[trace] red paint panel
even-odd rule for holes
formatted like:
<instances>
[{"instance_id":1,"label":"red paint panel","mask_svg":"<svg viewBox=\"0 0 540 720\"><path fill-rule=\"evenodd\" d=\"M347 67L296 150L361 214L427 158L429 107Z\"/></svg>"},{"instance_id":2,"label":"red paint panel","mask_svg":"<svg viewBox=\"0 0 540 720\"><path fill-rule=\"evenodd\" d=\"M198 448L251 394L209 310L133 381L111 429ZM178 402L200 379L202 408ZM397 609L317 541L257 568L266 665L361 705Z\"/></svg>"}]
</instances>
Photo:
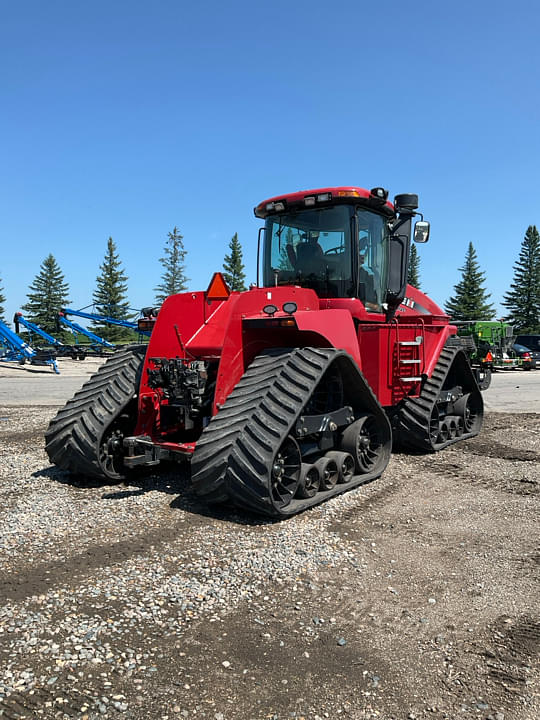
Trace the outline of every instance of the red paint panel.
<instances>
[{"instance_id":1,"label":"red paint panel","mask_svg":"<svg viewBox=\"0 0 540 720\"><path fill-rule=\"evenodd\" d=\"M325 347L333 347L344 350L352 356L357 364L361 367L361 358L359 352L358 341L350 311L343 309L329 309L316 312L296 312L295 317L298 329L303 332L310 332L315 333L325 340Z\"/></svg>"},{"instance_id":2,"label":"red paint panel","mask_svg":"<svg viewBox=\"0 0 540 720\"><path fill-rule=\"evenodd\" d=\"M262 312L263 306L274 305L278 309L273 318L289 318L281 309L286 302L295 302L300 312L318 310L319 300L314 291L300 287L285 287L259 288L237 295L233 305L230 299L227 304L231 303L228 321L224 334L222 351L216 386L215 401L215 409L224 402L254 357L265 348L287 346L287 337L292 339L291 333L281 332L279 345L276 341L276 334L263 328L256 331L247 331L241 322L245 319L262 319L270 317Z\"/></svg>"},{"instance_id":3,"label":"red paint panel","mask_svg":"<svg viewBox=\"0 0 540 720\"><path fill-rule=\"evenodd\" d=\"M430 324L412 321L386 324L362 325L358 326L358 334L363 373L380 402L385 407L394 406L407 396L418 396L420 389L420 383L409 382L406 378L425 375L430 377L437 362L441 351L451 332L451 326L444 324ZM419 346L400 345L399 343L415 341L418 337L423 338ZM402 360L417 360L421 363L403 363Z\"/></svg>"}]
</instances>

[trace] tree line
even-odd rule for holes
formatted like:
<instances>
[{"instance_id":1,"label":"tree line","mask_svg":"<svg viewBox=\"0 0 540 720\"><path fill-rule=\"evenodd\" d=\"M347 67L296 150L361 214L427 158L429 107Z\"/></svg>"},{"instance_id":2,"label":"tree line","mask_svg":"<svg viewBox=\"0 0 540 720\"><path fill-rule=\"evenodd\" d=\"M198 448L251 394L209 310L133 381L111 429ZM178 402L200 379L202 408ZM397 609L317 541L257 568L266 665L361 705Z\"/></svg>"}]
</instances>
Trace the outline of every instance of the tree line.
<instances>
[{"instance_id":1,"label":"tree line","mask_svg":"<svg viewBox=\"0 0 540 720\"><path fill-rule=\"evenodd\" d=\"M61 309L70 305L70 287L53 255L49 254L42 263L39 272L30 286L27 295L27 301L21 308L28 320L38 325L47 332L62 340L66 340L66 331L59 327L57 318ZM127 320L134 315L127 300L128 279L119 256L115 242L109 236L106 252L96 280L96 287L92 297L95 314L119 320ZM176 226L168 234L163 254L158 260L162 266L161 282L154 288L156 305L160 305L170 295L187 290L188 278L185 271L185 257L187 253L183 243L183 237ZM231 290L242 291L246 289L242 249L236 232L229 243L230 253L225 255L223 265L223 274ZM116 343L135 339L136 334L128 328L108 324L104 321L91 321L92 330L109 342ZM5 321L3 304L6 300L0 278L0 320Z\"/></svg>"},{"instance_id":2,"label":"tree line","mask_svg":"<svg viewBox=\"0 0 540 720\"><path fill-rule=\"evenodd\" d=\"M512 325L516 333L540 333L540 236L536 226L530 225L526 231L520 250L519 256L513 267L513 278L508 291L503 297L502 304L508 311L504 319ZM445 302L444 309L453 321L487 320L495 320L496 314L493 304L489 302L491 295L485 288L486 276L481 270L473 243L469 242L464 263L458 270L462 273L460 281L454 286L454 294ZM420 289L419 256L414 244L411 248L408 283Z\"/></svg>"},{"instance_id":3,"label":"tree line","mask_svg":"<svg viewBox=\"0 0 540 720\"><path fill-rule=\"evenodd\" d=\"M509 310L506 318L518 333L540 333L540 236L536 226L530 225L526 231L518 258L513 267L513 280L501 303ZM485 286L486 276L480 269L476 252L470 241L463 266L459 268L461 279L454 287L454 292L444 305L444 309L454 321L495 320L496 313ZM28 313L28 318L52 334L57 331L56 320L59 310L69 304L69 286L54 257L50 253L42 263L39 273L29 287L28 302L21 308ZM109 237L106 254L97 277L93 300L96 313L121 320L128 319L130 310L127 301L127 278L113 240ZM185 249L182 236L176 226L168 233L163 256L159 260L163 268L160 282L155 289L155 304L160 304L170 295L186 290L188 281L185 271ZM229 253L224 256L223 274L231 290L242 291L246 289L242 249L236 232L229 243ZM131 331L95 321L94 330L113 343L131 338ZM420 259L414 243L411 248L408 276L408 283L420 289ZM3 304L6 300L0 277L0 319L5 321Z\"/></svg>"}]
</instances>

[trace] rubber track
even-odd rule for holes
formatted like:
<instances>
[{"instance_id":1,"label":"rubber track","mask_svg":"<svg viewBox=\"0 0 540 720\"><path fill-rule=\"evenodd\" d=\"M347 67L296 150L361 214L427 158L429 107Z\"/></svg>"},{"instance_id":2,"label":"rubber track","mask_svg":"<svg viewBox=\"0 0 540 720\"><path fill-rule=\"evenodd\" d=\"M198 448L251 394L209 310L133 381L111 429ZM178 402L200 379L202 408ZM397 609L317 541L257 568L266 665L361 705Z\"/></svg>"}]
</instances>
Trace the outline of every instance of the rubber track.
<instances>
[{"instance_id":1,"label":"rubber track","mask_svg":"<svg viewBox=\"0 0 540 720\"><path fill-rule=\"evenodd\" d=\"M278 349L257 357L249 367L228 397L224 405L206 427L198 441L191 462L191 473L192 483L196 493L208 503L217 503L231 501L225 482L225 477L231 452L246 424L257 412L259 399L269 392L289 359L289 351Z\"/></svg>"},{"instance_id":2,"label":"rubber track","mask_svg":"<svg viewBox=\"0 0 540 720\"><path fill-rule=\"evenodd\" d=\"M450 342L443 349L431 377L426 380L423 386L419 397L408 399L400 410L397 431L397 436L400 444L413 449L431 452L437 451L457 442L476 436L481 428L473 432L465 433L442 443L432 444L429 431L430 420L432 411L436 403L452 365L455 361L459 354L463 355L464 363L468 371L468 377L461 379L464 386L464 392L476 391L480 394L478 387L463 350L454 343Z\"/></svg>"},{"instance_id":3,"label":"rubber track","mask_svg":"<svg viewBox=\"0 0 540 720\"><path fill-rule=\"evenodd\" d=\"M120 474L111 475L103 470L99 459L99 451L102 437L107 429L133 399L137 392L147 345L134 346L115 352L66 404L50 423L45 435L45 448L51 462L61 468L75 474L115 480L124 479Z\"/></svg>"},{"instance_id":4,"label":"rubber track","mask_svg":"<svg viewBox=\"0 0 540 720\"><path fill-rule=\"evenodd\" d=\"M274 456L285 439L326 371L338 357L347 355L342 351L331 348L304 348L291 350L275 350L256 358L228 397L223 407L204 430L197 444L192 460L192 481L196 493L208 503L226 502L271 516L288 516L379 475L382 471L372 475L356 476L353 482L338 486L331 491L318 493L314 498L303 500L295 499L286 508L276 509L269 495L269 474ZM379 404L367 384L363 381L372 403ZM386 420L381 408L381 416Z\"/></svg>"}]
</instances>

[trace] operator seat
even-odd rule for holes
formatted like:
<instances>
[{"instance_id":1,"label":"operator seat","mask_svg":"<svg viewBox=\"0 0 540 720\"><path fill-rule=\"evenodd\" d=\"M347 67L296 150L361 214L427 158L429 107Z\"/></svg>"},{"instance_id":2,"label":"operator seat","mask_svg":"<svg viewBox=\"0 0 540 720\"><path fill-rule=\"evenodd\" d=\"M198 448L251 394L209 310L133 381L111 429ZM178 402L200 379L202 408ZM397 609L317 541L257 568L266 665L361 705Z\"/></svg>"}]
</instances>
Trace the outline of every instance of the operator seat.
<instances>
[{"instance_id":1,"label":"operator seat","mask_svg":"<svg viewBox=\"0 0 540 720\"><path fill-rule=\"evenodd\" d=\"M318 275L324 270L324 254L322 249L318 242L302 242L296 246L297 259L296 268L305 275L313 274Z\"/></svg>"}]
</instances>

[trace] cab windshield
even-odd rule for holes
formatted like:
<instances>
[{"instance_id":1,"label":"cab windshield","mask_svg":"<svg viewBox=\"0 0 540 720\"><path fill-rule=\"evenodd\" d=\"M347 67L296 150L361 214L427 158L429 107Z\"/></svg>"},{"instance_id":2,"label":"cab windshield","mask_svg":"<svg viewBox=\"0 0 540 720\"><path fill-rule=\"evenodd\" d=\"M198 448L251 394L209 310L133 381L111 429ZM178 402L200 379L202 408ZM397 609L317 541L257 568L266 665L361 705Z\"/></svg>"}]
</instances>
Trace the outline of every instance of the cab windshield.
<instances>
[{"instance_id":1,"label":"cab windshield","mask_svg":"<svg viewBox=\"0 0 540 720\"><path fill-rule=\"evenodd\" d=\"M297 285L314 289L320 297L357 297L372 311L381 311L386 273L386 241L387 225L383 217L367 210L355 209L348 204L269 217L266 222L264 269L264 286Z\"/></svg>"}]
</instances>

